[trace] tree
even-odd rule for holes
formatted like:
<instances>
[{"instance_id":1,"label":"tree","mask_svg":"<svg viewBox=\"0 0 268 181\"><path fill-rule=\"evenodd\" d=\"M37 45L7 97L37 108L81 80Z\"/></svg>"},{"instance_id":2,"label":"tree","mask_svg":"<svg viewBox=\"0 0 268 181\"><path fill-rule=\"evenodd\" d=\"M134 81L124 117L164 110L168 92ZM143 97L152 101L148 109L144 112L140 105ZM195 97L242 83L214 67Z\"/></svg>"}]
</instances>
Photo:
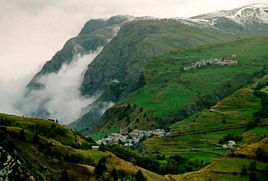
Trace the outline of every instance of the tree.
<instances>
[{"instance_id":1,"label":"tree","mask_svg":"<svg viewBox=\"0 0 268 181\"><path fill-rule=\"evenodd\" d=\"M245 165L243 165L241 174L243 175L247 175L247 167L246 169Z\"/></svg>"},{"instance_id":2,"label":"tree","mask_svg":"<svg viewBox=\"0 0 268 181\"><path fill-rule=\"evenodd\" d=\"M111 173L111 177L116 181L118 177L117 174L117 172L115 168L114 167Z\"/></svg>"},{"instance_id":3,"label":"tree","mask_svg":"<svg viewBox=\"0 0 268 181\"><path fill-rule=\"evenodd\" d=\"M251 162L249 166L249 170L250 170L254 171L256 168L257 163L254 161L252 162Z\"/></svg>"},{"instance_id":4,"label":"tree","mask_svg":"<svg viewBox=\"0 0 268 181\"><path fill-rule=\"evenodd\" d=\"M19 139L23 140L21 141L26 141L26 137L25 134L24 129L21 129L20 133L19 134Z\"/></svg>"},{"instance_id":5,"label":"tree","mask_svg":"<svg viewBox=\"0 0 268 181\"><path fill-rule=\"evenodd\" d=\"M138 181L146 181L146 179L143 174L141 170L138 170L135 176L135 180Z\"/></svg>"},{"instance_id":6,"label":"tree","mask_svg":"<svg viewBox=\"0 0 268 181\"><path fill-rule=\"evenodd\" d=\"M33 139L33 143L38 144L39 144L39 138L37 134L36 133Z\"/></svg>"},{"instance_id":7,"label":"tree","mask_svg":"<svg viewBox=\"0 0 268 181\"><path fill-rule=\"evenodd\" d=\"M123 145L125 143L120 139L119 138L118 144Z\"/></svg>"},{"instance_id":8,"label":"tree","mask_svg":"<svg viewBox=\"0 0 268 181\"><path fill-rule=\"evenodd\" d=\"M65 169L62 173L61 177L61 181L69 181L72 179L70 179L66 170Z\"/></svg>"},{"instance_id":9,"label":"tree","mask_svg":"<svg viewBox=\"0 0 268 181\"><path fill-rule=\"evenodd\" d=\"M249 179L250 181L254 181L258 180L257 176L255 172L250 172L249 175Z\"/></svg>"},{"instance_id":10,"label":"tree","mask_svg":"<svg viewBox=\"0 0 268 181\"><path fill-rule=\"evenodd\" d=\"M146 140L146 136L145 135L138 141L141 142L142 142Z\"/></svg>"},{"instance_id":11,"label":"tree","mask_svg":"<svg viewBox=\"0 0 268 181\"><path fill-rule=\"evenodd\" d=\"M104 171L105 173L107 170L107 168L105 164L106 162L106 157L102 157L102 159L100 160L95 168L94 173L98 175L102 175Z\"/></svg>"}]
</instances>

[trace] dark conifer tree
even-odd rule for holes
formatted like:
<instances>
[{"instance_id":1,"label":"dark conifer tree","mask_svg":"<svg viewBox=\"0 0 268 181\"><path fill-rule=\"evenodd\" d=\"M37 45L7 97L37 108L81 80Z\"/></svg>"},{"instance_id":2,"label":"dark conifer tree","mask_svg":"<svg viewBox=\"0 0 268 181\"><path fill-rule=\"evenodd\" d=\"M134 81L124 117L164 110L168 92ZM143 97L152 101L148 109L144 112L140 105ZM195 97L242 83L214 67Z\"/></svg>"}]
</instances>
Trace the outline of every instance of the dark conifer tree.
<instances>
[{"instance_id":1,"label":"dark conifer tree","mask_svg":"<svg viewBox=\"0 0 268 181\"><path fill-rule=\"evenodd\" d=\"M117 174L117 172L115 168L114 167L111 173L111 177L116 181L118 177Z\"/></svg>"},{"instance_id":2,"label":"dark conifer tree","mask_svg":"<svg viewBox=\"0 0 268 181\"><path fill-rule=\"evenodd\" d=\"M65 169L62 173L61 177L61 181L69 181L72 179L70 179L66 170Z\"/></svg>"},{"instance_id":3,"label":"dark conifer tree","mask_svg":"<svg viewBox=\"0 0 268 181\"><path fill-rule=\"evenodd\" d=\"M94 173L98 175L102 175L104 171L105 173L107 170L107 168L105 164L106 162L106 157L102 157L102 159L100 160L95 168Z\"/></svg>"},{"instance_id":4,"label":"dark conifer tree","mask_svg":"<svg viewBox=\"0 0 268 181\"><path fill-rule=\"evenodd\" d=\"M138 170L138 171L135 176L136 181L146 181L146 179L141 171L142 170Z\"/></svg>"}]
</instances>

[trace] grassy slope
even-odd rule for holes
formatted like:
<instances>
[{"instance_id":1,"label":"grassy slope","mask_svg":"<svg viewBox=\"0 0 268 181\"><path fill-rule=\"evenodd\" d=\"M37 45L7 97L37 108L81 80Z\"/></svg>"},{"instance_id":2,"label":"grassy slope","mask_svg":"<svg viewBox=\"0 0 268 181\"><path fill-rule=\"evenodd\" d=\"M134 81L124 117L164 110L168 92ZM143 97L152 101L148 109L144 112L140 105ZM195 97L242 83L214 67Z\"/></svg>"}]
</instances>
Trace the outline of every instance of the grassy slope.
<instances>
[{"instance_id":1,"label":"grassy slope","mask_svg":"<svg viewBox=\"0 0 268 181\"><path fill-rule=\"evenodd\" d=\"M196 172L186 173L181 175L171 176L174 180L200 180L198 181L207 180L249 180L249 178L253 180L263 180L267 180L268 176L267 174L268 166L267 157L268 159L268 137L266 136L265 138L258 142L247 146L243 149L239 151L235 152L235 154L231 157L226 157L222 159L216 161L209 165L205 168L201 170ZM262 149L266 151L266 157L265 155L266 160L258 157L256 153L258 149ZM242 168L246 168L246 172L242 173ZM253 179L254 175L257 176Z\"/></svg>"},{"instance_id":2,"label":"grassy slope","mask_svg":"<svg viewBox=\"0 0 268 181\"><path fill-rule=\"evenodd\" d=\"M169 136L160 138L152 138L143 142L147 147L149 152L156 154L173 155L171 154L179 153L194 158L202 159L206 162L212 161L219 157L230 152L227 150L213 150L213 149L220 139L229 134L241 135L243 139L237 143L240 148L250 143L258 141L262 136L268 133L267 119L261 119L257 126L253 127L249 130L248 126L254 119L254 113L260 110L262 106L261 99L253 94L257 84L262 84L267 85L268 76L265 76L256 83L248 87L240 89L230 96L221 101L210 109L206 110L174 124L171 127L172 132Z\"/></svg>"},{"instance_id":3,"label":"grassy slope","mask_svg":"<svg viewBox=\"0 0 268 181\"><path fill-rule=\"evenodd\" d=\"M133 21L122 26L116 37L111 40L89 66L85 74L81 89L82 95L94 96L98 92L104 92L97 102L92 105L96 106L96 112L95 110L86 114L80 119L69 126L86 134L89 132L96 132L95 128L91 129L93 124L101 117L102 113L98 115L100 104L107 101L117 102L126 98L129 93L144 85L143 84L141 73L149 60L179 48L191 48L206 44L223 42L237 40L237 36L228 34L226 32L213 28L202 28L185 24L175 20L145 20ZM114 80L117 80L121 83L115 83Z\"/></svg>"},{"instance_id":4,"label":"grassy slope","mask_svg":"<svg viewBox=\"0 0 268 181\"><path fill-rule=\"evenodd\" d=\"M145 77L146 85L142 88L132 93L123 101L117 104L108 110L99 122L95 125L94 130L100 130L101 135L110 134L107 130L123 128L155 129L160 125L157 119L163 119L166 126L168 121L174 122L179 120L177 113L184 109L188 105L195 104L197 100L213 92L218 95L227 96L240 87L252 80L252 74L261 71L266 62L268 56L267 47L262 45L268 44L268 36L263 36L220 44L209 45L187 50L180 50L166 54L150 61L145 68ZM183 71L183 67L188 66L202 59L209 59L224 58L238 61L239 63L227 66L211 65L206 67L202 67L194 70ZM130 110L125 111L128 105L130 105ZM236 58L231 56L236 54ZM246 114L250 114L248 109Z\"/></svg>"},{"instance_id":5,"label":"grassy slope","mask_svg":"<svg viewBox=\"0 0 268 181\"><path fill-rule=\"evenodd\" d=\"M171 53L158 58L148 63L145 72L146 85L141 89L131 94L124 102L132 104L137 104L146 109L147 112L161 118L171 118L176 111L182 109L189 104L196 100L198 96L207 95L224 83L233 79L239 74L243 74L244 73L250 75L260 70L265 63L265 56L267 59L267 47L263 46L268 43L268 37L259 37L250 39L199 48ZM201 68L195 70L183 71L182 68L203 59L220 58L230 59L238 61L238 64L227 66L219 66L215 65ZM236 57L231 57L232 55L236 55Z\"/></svg>"},{"instance_id":6,"label":"grassy slope","mask_svg":"<svg viewBox=\"0 0 268 181\"><path fill-rule=\"evenodd\" d=\"M136 172L140 169L148 180L163 180L164 177L134 165L124 160L119 158L112 153L104 151L74 148L88 141L77 135L69 129L63 126L48 120L44 120L32 118L28 118L4 114L0 114L0 118L1 122L0 127L1 141L0 146L11 152L15 150L19 154L19 159L26 163L25 168L37 179L41 180L45 177L49 179L60 179L63 170L67 170L69 177L76 180L97 180L98 176L94 174L95 166L102 157L107 157L107 161L106 165L110 173L114 167L118 170L123 170L128 174L134 176ZM47 135L46 134L54 123L61 130L60 135L59 133ZM31 124L46 128L42 131L39 127L38 132L38 143L34 142L35 133L35 129L32 130ZM25 140L20 138L20 133L23 127L25 135ZM107 177L110 174L105 173L103 177ZM67 144L76 145L75 147L68 146ZM66 161L66 155L68 155L69 162ZM65 131L64 138L62 135Z\"/></svg>"}]
</instances>

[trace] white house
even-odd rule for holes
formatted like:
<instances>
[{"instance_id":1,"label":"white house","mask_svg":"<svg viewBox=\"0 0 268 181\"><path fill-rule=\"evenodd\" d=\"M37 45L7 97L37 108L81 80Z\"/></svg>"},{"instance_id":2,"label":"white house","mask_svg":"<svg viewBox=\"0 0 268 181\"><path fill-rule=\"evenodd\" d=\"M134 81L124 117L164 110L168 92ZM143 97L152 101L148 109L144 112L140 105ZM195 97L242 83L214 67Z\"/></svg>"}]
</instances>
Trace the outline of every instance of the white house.
<instances>
[{"instance_id":1,"label":"white house","mask_svg":"<svg viewBox=\"0 0 268 181\"><path fill-rule=\"evenodd\" d=\"M92 149L99 149L99 146L92 146Z\"/></svg>"},{"instance_id":2,"label":"white house","mask_svg":"<svg viewBox=\"0 0 268 181\"><path fill-rule=\"evenodd\" d=\"M232 146L236 144L235 141L231 140L230 140L228 143L229 148L230 147L234 147Z\"/></svg>"}]
</instances>

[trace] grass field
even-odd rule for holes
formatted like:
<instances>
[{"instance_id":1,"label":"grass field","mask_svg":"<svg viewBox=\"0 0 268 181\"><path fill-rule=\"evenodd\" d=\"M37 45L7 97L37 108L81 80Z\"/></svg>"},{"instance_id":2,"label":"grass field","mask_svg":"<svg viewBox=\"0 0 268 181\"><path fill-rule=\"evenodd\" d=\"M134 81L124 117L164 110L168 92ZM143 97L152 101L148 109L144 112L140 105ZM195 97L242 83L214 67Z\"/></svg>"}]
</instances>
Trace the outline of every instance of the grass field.
<instances>
[{"instance_id":1,"label":"grass field","mask_svg":"<svg viewBox=\"0 0 268 181\"><path fill-rule=\"evenodd\" d=\"M186 119L178 122L170 126L172 131L169 136L158 138L152 138L143 142L147 147L149 152L156 154L170 155L178 153L192 158L196 158L208 162L216 159L231 152L228 150L215 150L213 149L223 137L229 134L243 136L241 141L236 142L237 147L242 147L245 142L257 140L262 136L268 133L267 126L261 127L255 127L252 129L248 129L248 125L253 119L253 114L261 109L262 106L260 98L254 96L253 91L250 87L255 87L250 85L249 87L240 89L230 96L224 99L214 106L207 110L205 110ZM263 119L260 123L267 123L267 119ZM264 81L263 79L258 82ZM266 77L262 78L266 80ZM227 145L227 142L223 143Z\"/></svg>"},{"instance_id":2,"label":"grass field","mask_svg":"<svg viewBox=\"0 0 268 181\"><path fill-rule=\"evenodd\" d=\"M132 104L136 104L146 109L149 113L161 118L171 118L175 112L196 101L199 96L207 95L216 90L226 82L230 81L229 86L235 85L246 79L256 72L260 71L266 63L265 59L268 55L267 48L261 45L268 44L268 37L258 37L255 38L216 45L187 50L185 51L173 52L160 57L149 62L145 70L146 85L141 89L129 95L129 96L124 102ZM223 58L238 61L237 64L221 66L219 65L212 65L195 69L193 70L184 71L183 67L188 66L202 59L220 59ZM235 54L235 58L231 56Z\"/></svg>"},{"instance_id":3,"label":"grass field","mask_svg":"<svg viewBox=\"0 0 268 181\"><path fill-rule=\"evenodd\" d=\"M267 171L267 166L268 166L267 162L258 161L250 159L240 158L225 158L216 161L202 170L195 172L187 173L180 175L172 176L173 179L178 180L197 180L201 181L210 180L237 180L248 181L250 176L249 176L251 173L251 178L253 172L257 180L266 180L265 172ZM246 173L242 174L242 171L244 167L246 169Z\"/></svg>"}]
</instances>

